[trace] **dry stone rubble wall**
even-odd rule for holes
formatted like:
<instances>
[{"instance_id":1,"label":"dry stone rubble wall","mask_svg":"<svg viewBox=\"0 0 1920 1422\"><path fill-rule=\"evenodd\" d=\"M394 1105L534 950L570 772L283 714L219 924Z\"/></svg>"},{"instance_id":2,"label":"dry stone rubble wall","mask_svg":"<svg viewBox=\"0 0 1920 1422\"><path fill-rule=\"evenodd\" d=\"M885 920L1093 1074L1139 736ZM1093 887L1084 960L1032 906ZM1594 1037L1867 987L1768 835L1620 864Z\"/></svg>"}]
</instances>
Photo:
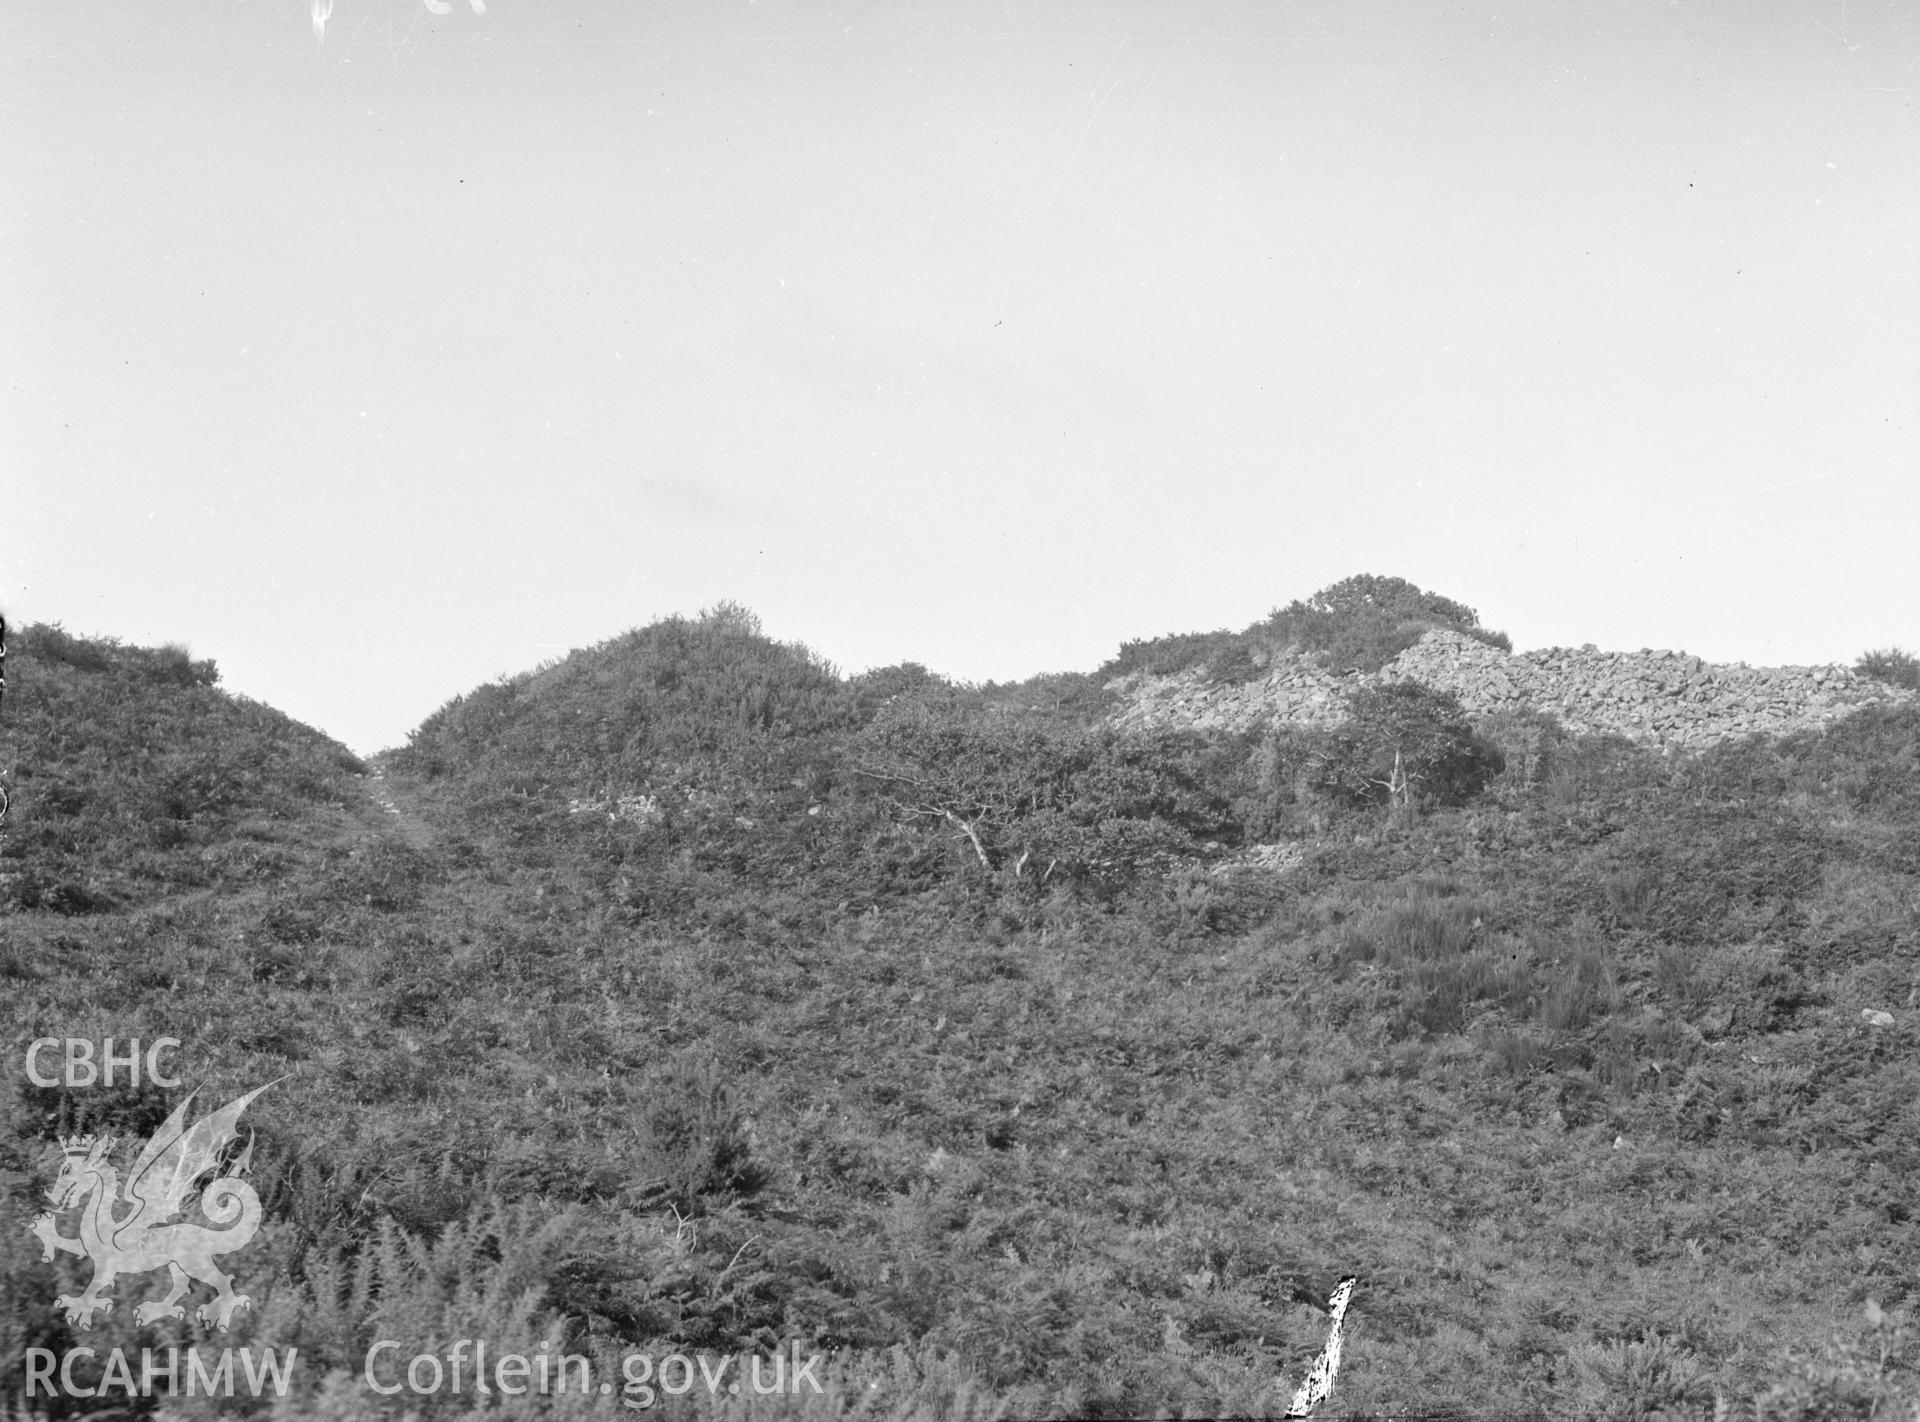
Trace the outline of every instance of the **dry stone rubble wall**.
<instances>
[{"instance_id":1,"label":"dry stone rubble wall","mask_svg":"<svg viewBox=\"0 0 1920 1422\"><path fill-rule=\"evenodd\" d=\"M1827 726L1864 706L1912 701L1917 694L1865 678L1842 666L1752 668L1742 664L1711 664L1688 654L1664 650L1620 653L1558 648L1510 654L1449 630L1434 630L1376 673L1330 674L1301 656L1279 658L1264 679L1238 685L1209 685L1202 670L1166 677L1129 676L1110 685L1128 699L1114 719L1123 728L1251 729L1281 721L1326 726L1343 719L1347 695L1360 686L1413 680L1454 694L1473 718L1533 709L1552 713L1573 733L1611 732L1674 749L1694 749L1755 733L1775 735Z\"/></svg>"}]
</instances>

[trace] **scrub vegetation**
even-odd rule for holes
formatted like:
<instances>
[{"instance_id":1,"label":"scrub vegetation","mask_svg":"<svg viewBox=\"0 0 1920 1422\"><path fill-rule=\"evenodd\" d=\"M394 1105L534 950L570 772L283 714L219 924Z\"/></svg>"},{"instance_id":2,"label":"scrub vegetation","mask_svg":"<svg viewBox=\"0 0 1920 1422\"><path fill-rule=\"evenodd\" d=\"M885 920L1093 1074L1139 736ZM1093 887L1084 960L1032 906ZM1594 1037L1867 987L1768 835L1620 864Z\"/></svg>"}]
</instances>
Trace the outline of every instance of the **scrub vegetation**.
<instances>
[{"instance_id":1,"label":"scrub vegetation","mask_svg":"<svg viewBox=\"0 0 1920 1422\"><path fill-rule=\"evenodd\" d=\"M1278 1416L1325 1338L1334 1281L1357 1275L1331 1417L1888 1419L1920 1416L1914 1313L1920 1257L1920 711L1865 709L1827 730L1667 756L1520 716L1474 725L1451 698L1415 684L1360 694L1339 727L1219 735L1114 732L1111 677L1196 666L1233 676L1285 645L1368 669L1439 624L1505 645L1470 609L1396 579L1356 578L1289 606L1247 632L1129 644L1101 673L967 687L908 664L849 678L732 605L652 625L451 700L374 766L272 709L221 692L210 662L29 627L9 647L0 768L13 797L0 871L0 1411L20 1399L27 1348L298 1347L296 1389L287 1399L39 1399L44 1414L259 1412L289 1419L463 1413L473 1395L375 1397L359 1380L368 1347L393 1338L404 1357L483 1337L490 1352L571 1351L617 1379L623 1353L829 1352L821 1399L661 1398L669 1416ZM53 1307L92 1267L31 1237L66 1134L145 1135L195 1086L205 1109L272 1081L244 1118L266 1222L230 1267L251 1302L220 1335L189 1318L136 1329L133 1304L166 1291L166 1274L122 1277L116 1308L81 1334ZM22 1064L34 1039L170 1038L183 1087L31 1085ZM626 1416L608 1399L566 1396L540 1410ZM1892 681L1911 660L1867 658Z\"/></svg>"}]
</instances>

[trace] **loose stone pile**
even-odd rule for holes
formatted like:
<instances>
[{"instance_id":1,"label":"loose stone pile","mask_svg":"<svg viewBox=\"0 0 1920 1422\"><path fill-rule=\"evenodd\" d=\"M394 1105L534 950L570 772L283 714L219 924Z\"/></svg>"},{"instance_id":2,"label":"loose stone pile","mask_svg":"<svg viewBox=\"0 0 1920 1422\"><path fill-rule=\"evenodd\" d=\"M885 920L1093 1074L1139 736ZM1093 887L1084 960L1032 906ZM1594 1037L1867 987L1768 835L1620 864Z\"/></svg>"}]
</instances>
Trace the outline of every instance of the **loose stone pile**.
<instances>
[{"instance_id":1,"label":"loose stone pile","mask_svg":"<svg viewBox=\"0 0 1920 1422\"><path fill-rule=\"evenodd\" d=\"M1755 733L1776 734L1825 726L1865 706L1913 701L1915 693L1887 686L1840 666L1758 668L1710 663L1686 654L1663 650L1620 653L1554 648L1511 655L1450 630L1434 630L1375 674L1331 675L1297 655L1279 658L1264 679L1239 685L1209 686L1200 671L1159 678L1128 677L1109 685L1128 699L1115 724L1137 728L1181 726L1238 730L1284 721L1329 726L1343 718L1345 697L1360 686L1414 680L1455 695L1473 718L1528 709L1550 712L1574 733L1611 732L1673 748L1694 748Z\"/></svg>"}]
</instances>

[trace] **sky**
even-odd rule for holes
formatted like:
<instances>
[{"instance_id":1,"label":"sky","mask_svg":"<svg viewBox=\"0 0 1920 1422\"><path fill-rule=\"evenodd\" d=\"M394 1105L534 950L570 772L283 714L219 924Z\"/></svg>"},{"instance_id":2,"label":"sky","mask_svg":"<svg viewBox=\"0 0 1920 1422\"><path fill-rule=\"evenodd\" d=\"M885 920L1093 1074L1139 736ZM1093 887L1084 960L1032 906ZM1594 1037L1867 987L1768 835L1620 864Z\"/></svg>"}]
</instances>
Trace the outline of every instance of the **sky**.
<instances>
[{"instance_id":1,"label":"sky","mask_svg":"<svg viewBox=\"0 0 1920 1422\"><path fill-rule=\"evenodd\" d=\"M1828 0L1058 2L969 0L14 0L0 10L0 606L11 618L216 658L225 684L371 753L468 688L663 617L733 600L850 673L907 659L973 682L1097 667L1130 638L1244 625L1352 573L1394 574L1468 604L1520 646L1666 647L1753 665L1850 662L1867 647L1920 646L1919 3Z\"/></svg>"}]
</instances>

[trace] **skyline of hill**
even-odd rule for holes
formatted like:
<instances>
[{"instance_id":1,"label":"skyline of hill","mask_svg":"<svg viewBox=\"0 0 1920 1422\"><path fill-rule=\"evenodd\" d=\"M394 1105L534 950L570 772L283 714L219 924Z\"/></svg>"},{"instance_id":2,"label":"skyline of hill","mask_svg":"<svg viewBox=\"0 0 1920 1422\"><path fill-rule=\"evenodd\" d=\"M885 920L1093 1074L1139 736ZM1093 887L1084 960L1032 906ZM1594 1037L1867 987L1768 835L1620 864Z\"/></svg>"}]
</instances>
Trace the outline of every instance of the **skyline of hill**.
<instances>
[{"instance_id":1,"label":"skyline of hill","mask_svg":"<svg viewBox=\"0 0 1920 1422\"><path fill-rule=\"evenodd\" d=\"M1107 660L1086 672L1067 670L1040 672L1015 681L968 683L934 671L927 673L958 684L1009 687L1087 676L1138 681L1176 676L1199 667L1204 680L1216 684L1259 679L1271 658L1293 652L1324 669L1330 656L1355 656L1355 647L1328 649L1326 629L1312 627L1307 601L1297 600L1238 632L1223 628L1207 632L1167 633L1125 641ZM1511 639L1479 627L1474 610L1437 594L1424 593L1403 579L1360 575L1330 586L1314 596L1376 584L1434 600L1442 609L1441 615L1416 607L1398 607L1358 635L1375 639L1387 650L1360 669L1374 671L1394 655L1410 650L1426 631L1450 630L1512 655ZM1712 662L1681 648L1664 654L1701 665L1767 672L1828 670L1873 678L1899 690L1920 688L1920 663L1898 646L1858 653L1853 659L1811 664ZM176 640L153 650L130 646L109 630L71 631L61 618L14 625L17 635L37 626L76 644L115 648L125 654L192 658L183 641ZM641 630L635 628L543 660L535 667L502 672L467 692L455 692L443 706L460 700L479 687L513 681L562 664L590 648L608 646ZM1623 649L1612 653L1589 644L1577 649L1554 645L1521 650L1520 659L1583 654L1617 658L1635 655ZM799 641L789 642L848 680L870 677L892 669L878 666L846 674ZM759 626L756 614L737 603L723 600L707 611L730 609ZM669 623L685 619L678 614L654 620ZM394 744L368 754L399 748ZM1870 662L1878 672L1863 670Z\"/></svg>"}]
</instances>

